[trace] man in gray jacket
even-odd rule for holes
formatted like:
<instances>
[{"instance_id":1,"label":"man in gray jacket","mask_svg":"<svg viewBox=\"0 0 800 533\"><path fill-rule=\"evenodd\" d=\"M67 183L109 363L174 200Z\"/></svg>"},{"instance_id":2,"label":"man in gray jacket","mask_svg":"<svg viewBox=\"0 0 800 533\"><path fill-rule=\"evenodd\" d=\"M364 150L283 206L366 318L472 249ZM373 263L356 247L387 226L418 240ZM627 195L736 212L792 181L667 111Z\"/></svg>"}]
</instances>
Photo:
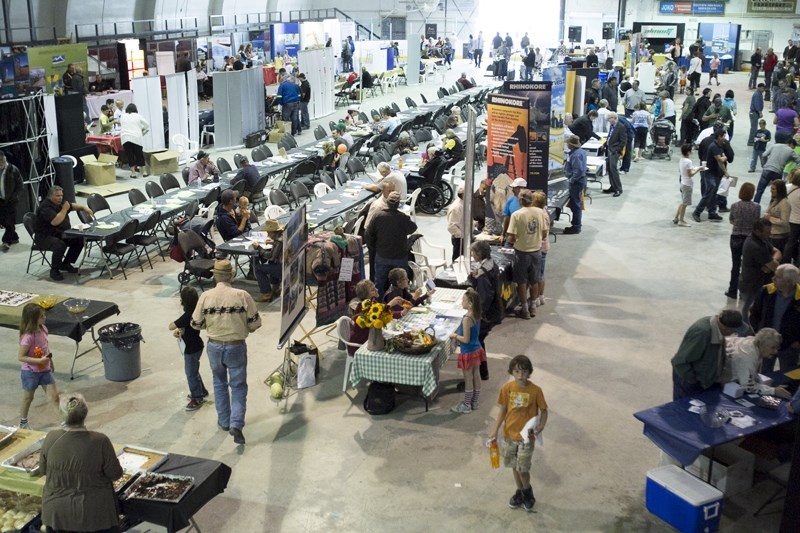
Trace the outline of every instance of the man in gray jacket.
<instances>
[{"instance_id":1,"label":"man in gray jacket","mask_svg":"<svg viewBox=\"0 0 800 533\"><path fill-rule=\"evenodd\" d=\"M789 138L785 144L774 144L768 148L762 157L762 173L760 177L754 201L759 203L764 192L771 182L777 179L782 179L784 167L790 160L800 164L800 156L793 150L796 146L796 142L793 138Z\"/></svg>"}]
</instances>

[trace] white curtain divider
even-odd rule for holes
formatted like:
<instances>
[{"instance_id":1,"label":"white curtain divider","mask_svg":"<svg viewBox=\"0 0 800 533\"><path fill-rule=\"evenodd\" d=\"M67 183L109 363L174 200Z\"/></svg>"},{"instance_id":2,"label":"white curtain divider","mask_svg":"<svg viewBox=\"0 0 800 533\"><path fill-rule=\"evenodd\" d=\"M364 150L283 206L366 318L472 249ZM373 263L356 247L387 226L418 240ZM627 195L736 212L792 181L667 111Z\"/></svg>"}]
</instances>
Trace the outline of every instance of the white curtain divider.
<instances>
[{"instance_id":1,"label":"white curtain divider","mask_svg":"<svg viewBox=\"0 0 800 533\"><path fill-rule=\"evenodd\" d=\"M189 137L188 120L188 111L186 103L186 79L183 73L169 75L164 76L166 80L167 102L168 119L169 127L169 135L168 144L171 149L176 150L177 148L171 139L177 134L182 134Z\"/></svg>"},{"instance_id":2,"label":"white curtain divider","mask_svg":"<svg viewBox=\"0 0 800 533\"><path fill-rule=\"evenodd\" d=\"M44 116L47 134L48 144L48 154L51 159L59 156L60 154L58 140L58 136L57 117L55 105L55 96L51 94L47 94L43 96L44 108Z\"/></svg>"},{"instance_id":3,"label":"white curtain divider","mask_svg":"<svg viewBox=\"0 0 800 533\"><path fill-rule=\"evenodd\" d=\"M150 125L150 131L144 138L144 150L150 150L163 149L165 146L164 139L163 116L160 79L158 76L149 76L145 77L138 77L131 80L130 85L133 92L133 102L136 106L139 114L145 118Z\"/></svg>"},{"instance_id":4,"label":"white curtain divider","mask_svg":"<svg viewBox=\"0 0 800 533\"><path fill-rule=\"evenodd\" d=\"M186 74L186 83L188 110L188 130L190 139L200 141L199 120L199 112L198 95L196 75L194 69Z\"/></svg>"},{"instance_id":5,"label":"white curtain divider","mask_svg":"<svg viewBox=\"0 0 800 533\"><path fill-rule=\"evenodd\" d=\"M335 56L333 47L308 50L301 50L298 54L298 60L300 71L305 74L311 87L311 99L309 103L309 114L311 119L315 119L329 115L335 112L334 80L335 66Z\"/></svg>"},{"instance_id":6,"label":"white curtain divider","mask_svg":"<svg viewBox=\"0 0 800 533\"><path fill-rule=\"evenodd\" d=\"M407 43L406 79L407 85L411 86L420 85L419 70L421 55L419 47L419 41L415 39L410 39L406 41Z\"/></svg>"},{"instance_id":7,"label":"white curtain divider","mask_svg":"<svg viewBox=\"0 0 800 533\"><path fill-rule=\"evenodd\" d=\"M242 146L247 135L265 129L265 91L261 68L252 68L240 71L224 72L217 72L213 74L214 93L215 148L220 149Z\"/></svg>"}]
</instances>

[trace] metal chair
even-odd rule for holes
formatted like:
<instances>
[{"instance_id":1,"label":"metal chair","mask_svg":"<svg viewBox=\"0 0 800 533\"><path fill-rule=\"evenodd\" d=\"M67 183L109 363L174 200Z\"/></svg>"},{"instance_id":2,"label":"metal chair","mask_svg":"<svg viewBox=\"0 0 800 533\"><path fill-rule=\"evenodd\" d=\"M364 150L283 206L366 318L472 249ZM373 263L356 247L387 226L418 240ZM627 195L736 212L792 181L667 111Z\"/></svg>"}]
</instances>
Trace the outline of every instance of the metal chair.
<instances>
[{"instance_id":1,"label":"metal chair","mask_svg":"<svg viewBox=\"0 0 800 533\"><path fill-rule=\"evenodd\" d=\"M360 174L366 174L366 169L361 161L357 158L350 158L347 163L347 171L353 176Z\"/></svg>"},{"instance_id":2,"label":"metal chair","mask_svg":"<svg viewBox=\"0 0 800 533\"><path fill-rule=\"evenodd\" d=\"M303 198L311 202L311 194L306 185L299 181L294 181L290 183L290 191L294 200L296 205L299 207Z\"/></svg>"},{"instance_id":3,"label":"metal chair","mask_svg":"<svg viewBox=\"0 0 800 533\"><path fill-rule=\"evenodd\" d=\"M237 169L241 167L241 162L246 157L239 153L235 153L237 154L234 154L234 165Z\"/></svg>"},{"instance_id":4,"label":"metal chair","mask_svg":"<svg viewBox=\"0 0 800 533\"><path fill-rule=\"evenodd\" d=\"M95 217L97 217L98 212L102 211L107 210L111 213L113 213L105 197L101 195L96 193L92 193L87 199L87 205L89 209L91 209Z\"/></svg>"},{"instance_id":5,"label":"metal chair","mask_svg":"<svg viewBox=\"0 0 800 533\"><path fill-rule=\"evenodd\" d=\"M423 103L426 104L428 103L428 101L425 96L424 94L420 93L420 97Z\"/></svg>"},{"instance_id":6,"label":"metal chair","mask_svg":"<svg viewBox=\"0 0 800 533\"><path fill-rule=\"evenodd\" d=\"M372 155L371 161L373 168L377 169L378 164L388 161L384 154L380 152L377 152Z\"/></svg>"},{"instance_id":7,"label":"metal chair","mask_svg":"<svg viewBox=\"0 0 800 533\"><path fill-rule=\"evenodd\" d=\"M354 322L350 317L342 316L336 322L336 333L339 340L345 347L358 348L362 346L360 344L350 342L350 335ZM342 391L342 392L346 392L348 388L348 380L353 362L353 357L347 353L346 358Z\"/></svg>"},{"instance_id":8,"label":"metal chair","mask_svg":"<svg viewBox=\"0 0 800 533\"><path fill-rule=\"evenodd\" d=\"M164 191L159 184L154 181L148 181L145 186L145 190L150 199L165 195L164 194Z\"/></svg>"},{"instance_id":9,"label":"metal chair","mask_svg":"<svg viewBox=\"0 0 800 533\"><path fill-rule=\"evenodd\" d=\"M381 119L381 115L380 114L377 110L374 109L370 111L370 115L371 114L373 120L377 122L378 121Z\"/></svg>"},{"instance_id":10,"label":"metal chair","mask_svg":"<svg viewBox=\"0 0 800 533\"><path fill-rule=\"evenodd\" d=\"M329 189L333 189L336 188L336 183L329 173L323 172L320 178L322 183L326 184L329 188Z\"/></svg>"},{"instance_id":11,"label":"metal chair","mask_svg":"<svg viewBox=\"0 0 800 533\"><path fill-rule=\"evenodd\" d=\"M117 257L118 261L117 268L121 269L124 277L127 281L127 275L125 267L133 254L136 254L139 261L140 270L143 272L139 254L136 246L125 241L136 235L139 225L139 221L134 219L127 222L123 225L118 233L108 238L105 245L100 248L103 256L104 262L103 266L101 270L107 269L111 280L113 276L111 264L113 257Z\"/></svg>"},{"instance_id":12,"label":"metal chair","mask_svg":"<svg viewBox=\"0 0 800 533\"><path fill-rule=\"evenodd\" d=\"M218 157L216 161L216 165L218 169L221 173L228 172L232 170L232 168L227 160L223 157Z\"/></svg>"},{"instance_id":13,"label":"metal chair","mask_svg":"<svg viewBox=\"0 0 800 533\"><path fill-rule=\"evenodd\" d=\"M241 196L244 193L247 183L245 180L239 180L230 187L230 191L231 190L237 193L237 196Z\"/></svg>"},{"instance_id":14,"label":"metal chair","mask_svg":"<svg viewBox=\"0 0 800 533\"><path fill-rule=\"evenodd\" d=\"M262 176L258 181L251 192L249 198L250 203L254 206L254 210L259 208L259 206L265 206L267 201L267 196L263 193L266 186L270 176L268 175L266 176Z\"/></svg>"},{"instance_id":15,"label":"metal chair","mask_svg":"<svg viewBox=\"0 0 800 533\"><path fill-rule=\"evenodd\" d=\"M195 278L202 291L201 280L213 278L212 270L215 260L206 257L206 244L202 237L194 231L190 230L188 231L182 231L178 233L178 244L184 255L184 269L178 276L181 289Z\"/></svg>"},{"instance_id":16,"label":"metal chair","mask_svg":"<svg viewBox=\"0 0 800 533\"><path fill-rule=\"evenodd\" d=\"M219 199L220 191L220 187L215 187L209 191L206 195L200 202L203 206L208 208L211 204Z\"/></svg>"},{"instance_id":17,"label":"metal chair","mask_svg":"<svg viewBox=\"0 0 800 533\"><path fill-rule=\"evenodd\" d=\"M409 108L415 108L418 106L417 105L413 99L409 97L406 97L405 100L406 103Z\"/></svg>"},{"instance_id":18,"label":"metal chair","mask_svg":"<svg viewBox=\"0 0 800 533\"><path fill-rule=\"evenodd\" d=\"M295 148L299 145L298 144L293 136L289 133L285 133L282 138L284 140L288 141L289 144L291 148Z\"/></svg>"},{"instance_id":19,"label":"metal chair","mask_svg":"<svg viewBox=\"0 0 800 533\"><path fill-rule=\"evenodd\" d=\"M289 212L285 209L279 205L270 205L266 208L265 213L266 219L271 220L277 220L281 216ZM288 198L286 201L288 202ZM283 193L279 191L278 192Z\"/></svg>"},{"instance_id":20,"label":"metal chair","mask_svg":"<svg viewBox=\"0 0 800 533\"><path fill-rule=\"evenodd\" d=\"M322 127L322 126L318 125L314 130L314 135L316 140L320 140L324 139L328 137L328 135Z\"/></svg>"},{"instance_id":21,"label":"metal chair","mask_svg":"<svg viewBox=\"0 0 800 533\"><path fill-rule=\"evenodd\" d=\"M143 203L147 201L147 197L139 189L133 188L128 191L128 198L131 206L137 205Z\"/></svg>"},{"instance_id":22,"label":"metal chair","mask_svg":"<svg viewBox=\"0 0 800 533\"><path fill-rule=\"evenodd\" d=\"M335 177L340 186L344 186L348 182L350 178L343 168L337 168L334 174Z\"/></svg>"},{"instance_id":23,"label":"metal chair","mask_svg":"<svg viewBox=\"0 0 800 533\"><path fill-rule=\"evenodd\" d=\"M270 148L265 144L261 144L258 148L265 156L265 158L269 158L274 156L272 155L274 155Z\"/></svg>"},{"instance_id":24,"label":"metal chair","mask_svg":"<svg viewBox=\"0 0 800 533\"><path fill-rule=\"evenodd\" d=\"M391 105L392 109L396 112L400 114L401 110L399 106L396 102L393 101Z\"/></svg>"},{"instance_id":25,"label":"metal chair","mask_svg":"<svg viewBox=\"0 0 800 533\"><path fill-rule=\"evenodd\" d=\"M35 213L29 212L23 216L23 224L31 239L31 244L27 266L26 270L26 274L29 273L30 267L34 260L34 253L38 254L37 259L41 258L41 264L47 264L50 269L52 269L52 265L46 256L46 252L51 250L36 243L35 234Z\"/></svg>"},{"instance_id":26,"label":"metal chair","mask_svg":"<svg viewBox=\"0 0 800 533\"><path fill-rule=\"evenodd\" d=\"M162 261L166 261L160 244L160 240L156 233L161 217L161 212L157 210L152 212L144 222L139 226L137 234L126 240L127 243L142 248L145 256L148 260L151 270L153 266L149 256L148 246L157 245Z\"/></svg>"},{"instance_id":27,"label":"metal chair","mask_svg":"<svg viewBox=\"0 0 800 533\"><path fill-rule=\"evenodd\" d=\"M264 160L268 158L261 148L257 147L258 148L254 148L251 152L251 160L255 162L263 161Z\"/></svg>"},{"instance_id":28,"label":"metal chair","mask_svg":"<svg viewBox=\"0 0 800 533\"><path fill-rule=\"evenodd\" d=\"M165 192L172 189L176 189L181 187L179 183L177 178L171 173L165 173L160 176L159 180L161 187Z\"/></svg>"},{"instance_id":29,"label":"metal chair","mask_svg":"<svg viewBox=\"0 0 800 533\"><path fill-rule=\"evenodd\" d=\"M291 209L291 204L289 199L285 193L278 189L274 189L269 192L269 196L270 206L268 207L277 206L284 207L285 205L287 211Z\"/></svg>"}]
</instances>

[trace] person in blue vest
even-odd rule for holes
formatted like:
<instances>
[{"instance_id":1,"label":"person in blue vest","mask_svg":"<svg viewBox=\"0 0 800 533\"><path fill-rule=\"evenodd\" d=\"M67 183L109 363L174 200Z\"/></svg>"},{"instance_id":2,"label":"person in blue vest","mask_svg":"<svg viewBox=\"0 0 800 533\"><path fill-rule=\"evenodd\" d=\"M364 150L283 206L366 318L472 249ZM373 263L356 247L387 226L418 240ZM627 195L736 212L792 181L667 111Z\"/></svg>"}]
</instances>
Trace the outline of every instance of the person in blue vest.
<instances>
[{"instance_id":1,"label":"person in blue vest","mask_svg":"<svg viewBox=\"0 0 800 533\"><path fill-rule=\"evenodd\" d=\"M282 110L282 121L291 121L291 135L300 135L301 129L299 116L300 96L300 89L293 77L289 75L285 77L278 88L277 95L280 99Z\"/></svg>"},{"instance_id":2,"label":"person in blue vest","mask_svg":"<svg viewBox=\"0 0 800 533\"><path fill-rule=\"evenodd\" d=\"M625 117L621 115L618 115L618 123L621 124L625 127L627 134L627 141L625 153L623 157L620 169L620 173L624 174L630 172L631 163L632 159L633 145L635 135L635 131L631 122Z\"/></svg>"}]
</instances>

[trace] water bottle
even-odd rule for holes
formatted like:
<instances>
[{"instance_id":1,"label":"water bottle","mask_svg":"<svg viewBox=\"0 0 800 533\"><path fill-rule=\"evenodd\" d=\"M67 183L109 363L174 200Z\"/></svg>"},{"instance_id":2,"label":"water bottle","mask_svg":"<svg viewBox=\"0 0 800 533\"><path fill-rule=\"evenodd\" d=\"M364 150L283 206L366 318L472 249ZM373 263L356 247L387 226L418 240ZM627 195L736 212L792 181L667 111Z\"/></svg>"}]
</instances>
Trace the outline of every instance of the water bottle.
<instances>
[{"instance_id":1,"label":"water bottle","mask_svg":"<svg viewBox=\"0 0 800 533\"><path fill-rule=\"evenodd\" d=\"M500 457L498 444L496 440L492 440L489 446L490 461L493 469L498 469L500 465Z\"/></svg>"}]
</instances>

